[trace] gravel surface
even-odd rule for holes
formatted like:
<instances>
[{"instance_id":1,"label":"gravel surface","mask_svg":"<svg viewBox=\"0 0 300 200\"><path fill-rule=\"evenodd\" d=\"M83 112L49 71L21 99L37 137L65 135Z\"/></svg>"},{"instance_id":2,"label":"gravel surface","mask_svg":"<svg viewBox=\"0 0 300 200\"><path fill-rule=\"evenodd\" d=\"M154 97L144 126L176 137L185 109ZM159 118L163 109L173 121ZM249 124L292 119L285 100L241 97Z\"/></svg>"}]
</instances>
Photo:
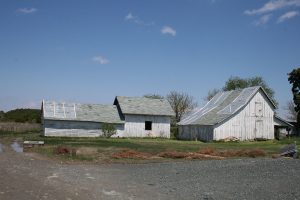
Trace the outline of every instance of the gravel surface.
<instances>
[{"instance_id":1,"label":"gravel surface","mask_svg":"<svg viewBox=\"0 0 300 200\"><path fill-rule=\"evenodd\" d=\"M13 199L56 199L60 200L83 199L198 199L275 199L300 199L300 192L299 188L300 178L300 159L237 159L202 161L190 161L166 163L140 164L105 164L101 165L85 164L66 164L37 157L36 155L27 153L18 153L14 151L9 144L7 145L2 144L2 152L0 151L0 200Z\"/></svg>"}]
</instances>

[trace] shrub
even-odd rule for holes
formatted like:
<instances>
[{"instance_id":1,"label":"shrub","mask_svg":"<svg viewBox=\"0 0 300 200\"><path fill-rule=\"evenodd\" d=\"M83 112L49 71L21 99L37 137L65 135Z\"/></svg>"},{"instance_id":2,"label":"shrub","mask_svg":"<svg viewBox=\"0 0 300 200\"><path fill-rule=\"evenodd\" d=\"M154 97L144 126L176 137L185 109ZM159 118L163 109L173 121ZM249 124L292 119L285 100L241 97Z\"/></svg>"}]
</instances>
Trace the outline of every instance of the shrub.
<instances>
[{"instance_id":1,"label":"shrub","mask_svg":"<svg viewBox=\"0 0 300 200\"><path fill-rule=\"evenodd\" d=\"M178 127L176 126L171 126L171 138L173 138L177 139L178 135Z\"/></svg>"},{"instance_id":2,"label":"shrub","mask_svg":"<svg viewBox=\"0 0 300 200\"><path fill-rule=\"evenodd\" d=\"M107 123L103 123L102 126L103 136L107 138L109 138L113 135L116 134L116 130L113 124Z\"/></svg>"}]
</instances>

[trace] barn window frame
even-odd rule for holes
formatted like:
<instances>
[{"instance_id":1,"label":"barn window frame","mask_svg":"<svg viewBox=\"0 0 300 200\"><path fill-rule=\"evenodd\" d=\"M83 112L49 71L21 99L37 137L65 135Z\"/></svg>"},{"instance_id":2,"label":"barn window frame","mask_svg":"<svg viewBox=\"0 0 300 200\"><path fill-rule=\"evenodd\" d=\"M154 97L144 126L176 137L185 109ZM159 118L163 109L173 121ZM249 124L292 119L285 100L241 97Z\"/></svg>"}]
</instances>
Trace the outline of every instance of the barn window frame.
<instances>
[{"instance_id":1,"label":"barn window frame","mask_svg":"<svg viewBox=\"0 0 300 200\"><path fill-rule=\"evenodd\" d=\"M152 128L152 121L145 121L145 130L150 130L151 132Z\"/></svg>"}]
</instances>

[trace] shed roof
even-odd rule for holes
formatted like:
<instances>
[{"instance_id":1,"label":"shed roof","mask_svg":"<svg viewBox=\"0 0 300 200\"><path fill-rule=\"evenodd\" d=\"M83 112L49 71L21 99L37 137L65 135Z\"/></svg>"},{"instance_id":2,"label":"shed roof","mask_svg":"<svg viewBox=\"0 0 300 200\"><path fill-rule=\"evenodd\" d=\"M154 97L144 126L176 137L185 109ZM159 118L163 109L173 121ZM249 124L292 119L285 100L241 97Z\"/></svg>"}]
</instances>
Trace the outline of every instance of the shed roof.
<instances>
[{"instance_id":1,"label":"shed roof","mask_svg":"<svg viewBox=\"0 0 300 200\"><path fill-rule=\"evenodd\" d=\"M48 101L43 101L42 110L43 108L43 115L44 119L61 120L87 121L95 122L116 123L124 123L120 118L116 105L87 104L71 103L62 102Z\"/></svg>"},{"instance_id":2,"label":"shed roof","mask_svg":"<svg viewBox=\"0 0 300 200\"><path fill-rule=\"evenodd\" d=\"M293 125L286 120L285 120L277 115L274 116L274 117L276 124L276 125L285 126L294 127L294 125Z\"/></svg>"},{"instance_id":3,"label":"shed roof","mask_svg":"<svg viewBox=\"0 0 300 200\"><path fill-rule=\"evenodd\" d=\"M115 105L119 104L121 110L123 114L127 114L146 115L151 115L170 116L175 116L175 114L171 107L169 103L166 99L157 99L142 97L131 97L117 96L115 100Z\"/></svg>"},{"instance_id":4,"label":"shed roof","mask_svg":"<svg viewBox=\"0 0 300 200\"><path fill-rule=\"evenodd\" d=\"M177 125L214 125L219 123L225 120L235 114L241 109L248 104L248 103L256 93L260 90L265 94L273 107L277 108L265 92L261 87L250 87L248 88L229 91L223 91L216 94L204 107L195 109L191 112L186 115Z\"/></svg>"}]
</instances>

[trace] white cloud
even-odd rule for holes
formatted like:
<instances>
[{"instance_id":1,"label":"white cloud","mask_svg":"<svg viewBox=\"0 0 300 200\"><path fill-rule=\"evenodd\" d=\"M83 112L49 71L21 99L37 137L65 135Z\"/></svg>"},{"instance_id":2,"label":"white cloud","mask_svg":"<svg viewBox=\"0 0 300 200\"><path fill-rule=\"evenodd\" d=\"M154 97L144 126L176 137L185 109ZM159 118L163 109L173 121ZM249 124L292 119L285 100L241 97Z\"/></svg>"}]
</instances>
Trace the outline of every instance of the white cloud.
<instances>
[{"instance_id":1,"label":"white cloud","mask_svg":"<svg viewBox=\"0 0 300 200\"><path fill-rule=\"evenodd\" d=\"M137 16L134 16L131 12L129 13L125 16L125 20L128 21L130 21L139 25L150 26L154 25L156 23L152 22L147 23L142 20Z\"/></svg>"},{"instance_id":2,"label":"white cloud","mask_svg":"<svg viewBox=\"0 0 300 200\"><path fill-rule=\"evenodd\" d=\"M264 16L260 17L261 18L253 23L257 26L258 26L266 24L271 18L273 16L270 14L265 14L267 15L262 15Z\"/></svg>"},{"instance_id":3,"label":"white cloud","mask_svg":"<svg viewBox=\"0 0 300 200\"><path fill-rule=\"evenodd\" d=\"M163 28L162 26L161 33L164 34L168 34L172 36L176 36L176 30L169 26L164 26Z\"/></svg>"},{"instance_id":4,"label":"white cloud","mask_svg":"<svg viewBox=\"0 0 300 200\"><path fill-rule=\"evenodd\" d=\"M137 18L137 17L132 15L132 13L127 13L129 14L125 16L125 20L132 20Z\"/></svg>"},{"instance_id":5,"label":"white cloud","mask_svg":"<svg viewBox=\"0 0 300 200\"><path fill-rule=\"evenodd\" d=\"M287 12L279 17L277 21L277 23L280 23L286 21L286 20L294 17L300 14L299 13L298 11L290 11L288 12Z\"/></svg>"},{"instance_id":6,"label":"white cloud","mask_svg":"<svg viewBox=\"0 0 300 200\"><path fill-rule=\"evenodd\" d=\"M266 13L271 12L282 9L282 8L291 7L296 7L300 6L300 0L272 0L264 4L261 8L250 10L246 10L244 13L248 15L262 14Z\"/></svg>"},{"instance_id":7,"label":"white cloud","mask_svg":"<svg viewBox=\"0 0 300 200\"><path fill-rule=\"evenodd\" d=\"M30 14L35 12L38 10L35 8L20 8L16 10L17 12L25 14Z\"/></svg>"},{"instance_id":8,"label":"white cloud","mask_svg":"<svg viewBox=\"0 0 300 200\"><path fill-rule=\"evenodd\" d=\"M93 59L93 61L98 63L102 65L110 63L109 62L109 60L102 56L96 56L94 57L93 57L92 61Z\"/></svg>"}]
</instances>

